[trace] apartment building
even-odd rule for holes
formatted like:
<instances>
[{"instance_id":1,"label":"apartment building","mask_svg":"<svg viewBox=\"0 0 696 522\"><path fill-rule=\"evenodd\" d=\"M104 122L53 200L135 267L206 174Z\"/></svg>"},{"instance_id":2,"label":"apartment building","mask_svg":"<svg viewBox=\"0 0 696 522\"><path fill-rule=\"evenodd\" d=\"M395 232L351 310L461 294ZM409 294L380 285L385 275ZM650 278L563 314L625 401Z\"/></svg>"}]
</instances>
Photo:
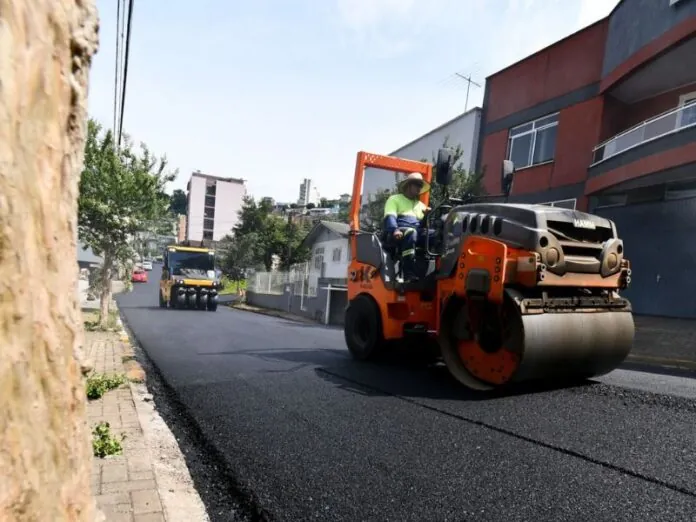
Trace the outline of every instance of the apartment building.
<instances>
[{"instance_id":1,"label":"apartment building","mask_svg":"<svg viewBox=\"0 0 696 522\"><path fill-rule=\"evenodd\" d=\"M625 292L638 314L696 318L696 300L687 298L696 293L694 236L696 209L696 0L622 0L608 16L486 79L478 168L485 171L484 184L489 193L499 193L501 161L511 159L517 166L511 201L552 204L595 213L614 220L633 269L631 288Z\"/></svg>"},{"instance_id":2,"label":"apartment building","mask_svg":"<svg viewBox=\"0 0 696 522\"><path fill-rule=\"evenodd\" d=\"M188 194L188 207L186 219L186 240L195 242L204 241L218 241L231 232L238 221L246 191L245 180L236 178L227 178L214 176L197 171L192 173L187 186Z\"/></svg>"},{"instance_id":3,"label":"apartment building","mask_svg":"<svg viewBox=\"0 0 696 522\"><path fill-rule=\"evenodd\" d=\"M311 203L317 205L320 200L320 196L318 191L316 187L313 183L311 179L305 178L301 184L300 183L299 195L297 203L298 205L303 207Z\"/></svg>"}]
</instances>

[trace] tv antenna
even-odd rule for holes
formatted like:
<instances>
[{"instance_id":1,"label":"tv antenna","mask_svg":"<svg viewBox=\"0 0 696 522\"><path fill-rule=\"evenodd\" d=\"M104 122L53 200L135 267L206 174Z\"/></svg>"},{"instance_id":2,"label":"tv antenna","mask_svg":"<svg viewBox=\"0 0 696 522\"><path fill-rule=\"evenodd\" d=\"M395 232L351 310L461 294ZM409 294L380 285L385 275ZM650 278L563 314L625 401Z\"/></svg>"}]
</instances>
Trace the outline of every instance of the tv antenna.
<instances>
[{"instance_id":1,"label":"tv antenna","mask_svg":"<svg viewBox=\"0 0 696 522\"><path fill-rule=\"evenodd\" d=\"M467 82L466 96L465 107L465 112L468 107L468 102L470 89L472 85L476 87L481 87L481 85L471 79L471 74L465 76L459 73L455 73L455 77L456 76L463 80Z\"/></svg>"}]
</instances>

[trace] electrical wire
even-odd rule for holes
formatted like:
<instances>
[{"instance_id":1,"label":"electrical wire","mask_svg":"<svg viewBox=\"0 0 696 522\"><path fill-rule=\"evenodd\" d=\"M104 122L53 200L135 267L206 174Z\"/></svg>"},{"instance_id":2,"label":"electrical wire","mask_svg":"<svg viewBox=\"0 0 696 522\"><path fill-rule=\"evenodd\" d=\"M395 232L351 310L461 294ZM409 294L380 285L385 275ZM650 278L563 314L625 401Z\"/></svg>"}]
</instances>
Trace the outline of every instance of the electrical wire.
<instances>
[{"instance_id":1,"label":"electrical wire","mask_svg":"<svg viewBox=\"0 0 696 522\"><path fill-rule=\"evenodd\" d=\"M120 29L121 23L121 5L124 0L117 0L117 14L116 27L115 66L114 89L113 127L112 132L115 136L117 130L118 122L117 123L118 118L120 83L120 39L121 33Z\"/></svg>"},{"instance_id":2,"label":"electrical wire","mask_svg":"<svg viewBox=\"0 0 696 522\"><path fill-rule=\"evenodd\" d=\"M125 49L125 56L123 70L123 76L121 96L120 115L120 119L118 127L118 136L117 145L120 146L122 138L123 122L124 116L126 92L128 71L130 50L130 45L132 25L132 16L134 0L129 0L129 5L128 7Z\"/></svg>"}]
</instances>

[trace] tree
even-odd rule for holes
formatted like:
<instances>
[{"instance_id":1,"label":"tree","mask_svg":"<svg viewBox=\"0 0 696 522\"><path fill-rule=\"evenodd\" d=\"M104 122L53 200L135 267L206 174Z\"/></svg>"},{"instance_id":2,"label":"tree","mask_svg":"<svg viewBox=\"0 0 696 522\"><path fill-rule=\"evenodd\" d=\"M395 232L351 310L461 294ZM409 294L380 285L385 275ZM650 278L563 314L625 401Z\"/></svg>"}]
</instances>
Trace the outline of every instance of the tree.
<instances>
[{"instance_id":1,"label":"tree","mask_svg":"<svg viewBox=\"0 0 696 522\"><path fill-rule=\"evenodd\" d=\"M242 281L246 276L246 270L255 266L259 257L259 238L257 232L250 232L250 233L236 237L228 235L221 239L220 244L217 250L219 253L219 266L225 276L234 281Z\"/></svg>"},{"instance_id":2,"label":"tree","mask_svg":"<svg viewBox=\"0 0 696 522\"><path fill-rule=\"evenodd\" d=\"M176 216L184 214L184 216L187 212L187 207L188 201L186 193L180 189L175 189L172 193L170 200L170 210L172 214Z\"/></svg>"},{"instance_id":3,"label":"tree","mask_svg":"<svg viewBox=\"0 0 696 522\"><path fill-rule=\"evenodd\" d=\"M77 293L76 202L78 182L83 162L87 97L91 59L98 47L98 16L93 0L4 0L0 5L0 23L7 38L0 47L0 62L3 66L0 102L0 165L0 271L3 275L2 305L0 309L0 379L4 384L0 399L0 482L2 489L0 520L84 521L95 521L95 503L90 491L91 452L89 426L86 419L84 385L80 369L84 336Z\"/></svg>"},{"instance_id":4,"label":"tree","mask_svg":"<svg viewBox=\"0 0 696 522\"><path fill-rule=\"evenodd\" d=\"M463 198L469 196L478 196L484 193L482 184L483 180L483 173L470 172L463 168L459 162L464 152L461 144L454 147L450 147L453 151L453 165L452 182L447 188L450 197ZM433 167L433 182L431 192L429 205L432 207L443 202L445 198L445 187L435 182L437 168ZM447 137L443 143L443 148L449 147L449 138ZM436 163L436 157L434 154L430 161L434 166ZM424 158L420 161L429 161Z\"/></svg>"},{"instance_id":5,"label":"tree","mask_svg":"<svg viewBox=\"0 0 696 522\"><path fill-rule=\"evenodd\" d=\"M111 130L102 134L100 125L91 118L88 122L85 150L85 163L79 187L78 214L78 228L81 239L98 255L102 256L104 264L102 290L100 298L100 324L106 326L111 298L111 280L114 263L132 258L133 252L129 242L132 237L150 223L162 218L168 211L169 199L164 192L165 185L176 177L176 173L165 173L167 163L165 158L156 159L145 145L141 144L140 154L135 153L127 136L122 147L116 149Z\"/></svg>"},{"instance_id":6,"label":"tree","mask_svg":"<svg viewBox=\"0 0 696 522\"><path fill-rule=\"evenodd\" d=\"M258 203L251 197L246 197L239 213L239 221L233 231L233 236L226 240L226 251L230 255L222 263L231 274L254 266L263 265L266 270L270 270L275 256L279 256L282 267L287 267L292 264L304 261L308 255L306 249L300 248L301 241L306 235L308 227L300 226L272 213L272 207L269 202L262 200ZM242 254L246 249L247 253Z\"/></svg>"},{"instance_id":7,"label":"tree","mask_svg":"<svg viewBox=\"0 0 696 522\"><path fill-rule=\"evenodd\" d=\"M384 209L387 199L392 195L398 192L396 187L391 190L387 189L369 196L368 201L362 208L360 216L360 228L365 231L374 232L382 229L384 218Z\"/></svg>"}]
</instances>

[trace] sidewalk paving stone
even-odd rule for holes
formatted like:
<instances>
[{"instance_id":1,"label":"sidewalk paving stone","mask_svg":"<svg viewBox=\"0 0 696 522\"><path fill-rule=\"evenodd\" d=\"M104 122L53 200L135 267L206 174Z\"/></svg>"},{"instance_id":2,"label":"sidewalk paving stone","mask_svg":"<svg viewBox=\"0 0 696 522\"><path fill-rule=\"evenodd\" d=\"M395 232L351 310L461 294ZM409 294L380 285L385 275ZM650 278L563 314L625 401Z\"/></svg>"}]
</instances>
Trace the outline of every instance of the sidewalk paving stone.
<instances>
[{"instance_id":1,"label":"sidewalk paving stone","mask_svg":"<svg viewBox=\"0 0 696 522\"><path fill-rule=\"evenodd\" d=\"M108 391L99 399L88 402L87 417L91 428L103 421L108 422L113 436L125 435L122 454L103 458L93 457L91 484L99 509L104 513L107 522L147 522L166 521L165 515L152 464L147 448L129 383L115 390ZM93 361L95 374L122 375L126 373L122 358L126 351L126 344L120 340L120 334L115 332L85 332L87 356Z\"/></svg>"}]
</instances>

